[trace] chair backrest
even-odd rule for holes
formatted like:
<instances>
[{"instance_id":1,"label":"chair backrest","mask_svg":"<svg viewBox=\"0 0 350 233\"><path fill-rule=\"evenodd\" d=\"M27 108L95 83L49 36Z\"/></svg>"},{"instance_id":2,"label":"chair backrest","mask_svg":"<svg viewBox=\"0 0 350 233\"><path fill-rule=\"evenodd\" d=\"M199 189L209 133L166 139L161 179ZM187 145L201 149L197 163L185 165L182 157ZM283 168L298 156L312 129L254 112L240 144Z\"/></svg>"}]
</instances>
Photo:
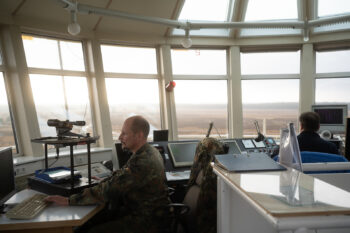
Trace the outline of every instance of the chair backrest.
<instances>
[{"instance_id":1,"label":"chair backrest","mask_svg":"<svg viewBox=\"0 0 350 233\"><path fill-rule=\"evenodd\" d=\"M327 153L317 152L302 151L301 154L301 158L303 163L310 163L329 162L348 162L348 160L344 157L340 155Z\"/></svg>"},{"instance_id":2,"label":"chair backrest","mask_svg":"<svg viewBox=\"0 0 350 233\"><path fill-rule=\"evenodd\" d=\"M319 152L301 151L303 152L300 152L302 163L316 163L335 162L348 162L348 160L344 157L340 155L327 153ZM324 171L316 172L312 171L304 172L308 174L315 173L339 173L350 172L346 170L338 170L336 171ZM276 161L278 161L278 156L275 156L273 159Z\"/></svg>"}]
</instances>

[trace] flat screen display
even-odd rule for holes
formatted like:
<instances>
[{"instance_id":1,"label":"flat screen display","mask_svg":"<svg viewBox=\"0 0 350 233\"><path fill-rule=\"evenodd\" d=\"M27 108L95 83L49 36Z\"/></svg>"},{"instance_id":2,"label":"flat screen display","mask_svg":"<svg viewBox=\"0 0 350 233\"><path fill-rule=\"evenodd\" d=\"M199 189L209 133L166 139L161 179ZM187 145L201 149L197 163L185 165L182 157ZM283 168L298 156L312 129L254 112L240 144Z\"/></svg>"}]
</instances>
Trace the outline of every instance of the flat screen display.
<instances>
[{"instance_id":1,"label":"flat screen display","mask_svg":"<svg viewBox=\"0 0 350 233\"><path fill-rule=\"evenodd\" d=\"M255 147L251 139L242 139L242 142L245 148L246 149L250 149L255 148Z\"/></svg>"},{"instance_id":2,"label":"flat screen display","mask_svg":"<svg viewBox=\"0 0 350 233\"><path fill-rule=\"evenodd\" d=\"M0 195L0 206L2 206L11 196L15 194L16 190L15 189L15 179L13 163L12 150L11 148L8 148L0 150L0 180L1 184Z\"/></svg>"},{"instance_id":3,"label":"flat screen display","mask_svg":"<svg viewBox=\"0 0 350 233\"><path fill-rule=\"evenodd\" d=\"M319 114L320 118L320 124L343 124L343 109L336 109L326 108L324 109L315 109L314 111Z\"/></svg>"},{"instance_id":4,"label":"flat screen display","mask_svg":"<svg viewBox=\"0 0 350 233\"><path fill-rule=\"evenodd\" d=\"M198 142L171 142L173 143L168 143L168 149L174 165L174 167L184 167L191 166L193 163L194 158L196 149Z\"/></svg>"}]
</instances>

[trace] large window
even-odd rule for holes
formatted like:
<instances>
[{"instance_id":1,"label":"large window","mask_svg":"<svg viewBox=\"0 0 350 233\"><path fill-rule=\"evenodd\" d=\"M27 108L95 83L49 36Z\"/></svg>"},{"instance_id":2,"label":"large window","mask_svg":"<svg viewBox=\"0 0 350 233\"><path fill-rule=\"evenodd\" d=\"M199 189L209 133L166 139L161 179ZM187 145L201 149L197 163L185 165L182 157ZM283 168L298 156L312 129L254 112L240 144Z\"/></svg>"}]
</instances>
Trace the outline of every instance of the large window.
<instances>
[{"instance_id":1,"label":"large window","mask_svg":"<svg viewBox=\"0 0 350 233\"><path fill-rule=\"evenodd\" d=\"M86 125L82 127L78 126L74 126L72 132L84 134L93 132L89 97L81 42L69 41L52 39L23 35L22 37L28 66L31 85L41 134L41 136L55 136L56 132L54 127L50 127L46 124L48 119L54 119L74 121L85 121Z\"/></svg>"},{"instance_id":2,"label":"large window","mask_svg":"<svg viewBox=\"0 0 350 233\"><path fill-rule=\"evenodd\" d=\"M300 52L272 52L268 53L241 53L242 79L243 128L243 132L244 136L255 136L257 133L255 128L254 121L258 121L261 130L265 135L279 137L281 128L286 128L288 123L292 122L297 126L299 99L299 88Z\"/></svg>"},{"instance_id":3,"label":"large window","mask_svg":"<svg viewBox=\"0 0 350 233\"><path fill-rule=\"evenodd\" d=\"M178 20L183 21L195 21L199 22L218 21L224 22L225 21L230 21L232 15L232 11L235 0L185 0L178 19ZM190 35L214 36L228 36L229 30L227 29L207 29L203 28L199 30L191 30ZM184 30L180 29L173 29L173 35L184 35Z\"/></svg>"},{"instance_id":4,"label":"large window","mask_svg":"<svg viewBox=\"0 0 350 233\"><path fill-rule=\"evenodd\" d=\"M180 139L203 138L207 133L208 127L210 122L213 122L214 126L211 132L211 137L228 137L227 100L227 80L177 80L175 90L175 98L178 127L178 136Z\"/></svg>"},{"instance_id":5,"label":"large window","mask_svg":"<svg viewBox=\"0 0 350 233\"><path fill-rule=\"evenodd\" d=\"M55 127L47 127L47 119L54 119L76 121L86 121L86 125L82 127L78 126L74 126L72 132L81 134L92 133L93 131L91 121L89 98L88 93L87 82L85 77L58 76L48 75L41 75L31 74L30 78L37 114L38 115L40 131L42 136L54 136L56 133Z\"/></svg>"},{"instance_id":6,"label":"large window","mask_svg":"<svg viewBox=\"0 0 350 233\"><path fill-rule=\"evenodd\" d=\"M249 0L248 3L244 21L267 21L290 20L298 20L298 15L297 0L261 0ZM271 29L260 28L256 29L241 29L241 36L255 36L272 35L295 34L300 34L300 29Z\"/></svg>"},{"instance_id":7,"label":"large window","mask_svg":"<svg viewBox=\"0 0 350 233\"><path fill-rule=\"evenodd\" d=\"M101 47L104 69L106 73L106 81L105 79L112 129L113 138L115 141L119 137L124 120L129 117L135 115L141 115L149 121L150 125L150 131L149 138L153 137L153 130L161 129L159 92L157 70L156 50L152 48L126 47L122 46L102 45Z\"/></svg>"},{"instance_id":8,"label":"large window","mask_svg":"<svg viewBox=\"0 0 350 233\"><path fill-rule=\"evenodd\" d=\"M215 123L211 135L215 137L228 137L228 131L227 91L226 50L205 50L195 49L191 50L173 49L171 52L173 68L174 78L176 82L176 86L174 90L176 109L176 113L178 129L178 137L182 139L201 138L205 137L210 122Z\"/></svg>"},{"instance_id":9,"label":"large window","mask_svg":"<svg viewBox=\"0 0 350 233\"><path fill-rule=\"evenodd\" d=\"M141 115L149 121L150 125L150 132L149 136L151 139L153 130L161 129L159 97L158 84L158 80L146 79L128 79L106 78L106 82L107 96L109 105L113 138L116 139L119 137L124 120L129 117L135 115Z\"/></svg>"},{"instance_id":10,"label":"large window","mask_svg":"<svg viewBox=\"0 0 350 233\"><path fill-rule=\"evenodd\" d=\"M0 72L0 148L3 147L12 147L14 152L18 152L16 147L16 143L14 135L14 133L10 111L7 98L5 84L3 74L4 73Z\"/></svg>"},{"instance_id":11,"label":"large window","mask_svg":"<svg viewBox=\"0 0 350 233\"><path fill-rule=\"evenodd\" d=\"M226 50L205 50L195 49L191 50L179 49L173 49L171 52L173 71L173 75L226 75Z\"/></svg>"},{"instance_id":12,"label":"large window","mask_svg":"<svg viewBox=\"0 0 350 233\"><path fill-rule=\"evenodd\" d=\"M348 61L350 60L350 50L342 50L338 51L316 52L316 77L317 75L316 83L315 100L316 104L348 104L348 116L350 116L350 97L349 93L350 87L350 65Z\"/></svg>"}]
</instances>

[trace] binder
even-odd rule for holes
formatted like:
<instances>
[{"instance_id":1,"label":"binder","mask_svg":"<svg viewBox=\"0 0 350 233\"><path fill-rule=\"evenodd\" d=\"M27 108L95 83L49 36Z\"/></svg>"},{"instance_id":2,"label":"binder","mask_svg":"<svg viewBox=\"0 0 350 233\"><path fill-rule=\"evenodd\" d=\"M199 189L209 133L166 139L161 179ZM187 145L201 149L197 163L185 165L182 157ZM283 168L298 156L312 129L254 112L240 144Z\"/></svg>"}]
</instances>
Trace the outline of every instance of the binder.
<instances>
[{"instance_id":1,"label":"binder","mask_svg":"<svg viewBox=\"0 0 350 233\"><path fill-rule=\"evenodd\" d=\"M55 183L53 184L60 183L64 183L71 180L71 172L69 168L65 167L56 167L54 168L50 168L42 170L36 170L35 173L35 177L43 180L49 183ZM78 171L74 170L74 175L73 179L75 180L79 180L81 177L80 171Z\"/></svg>"},{"instance_id":2,"label":"binder","mask_svg":"<svg viewBox=\"0 0 350 233\"><path fill-rule=\"evenodd\" d=\"M229 154L215 155L215 164L230 172L245 172L266 171L282 171L287 169L276 162L272 159L266 154L264 153L253 152L246 154Z\"/></svg>"}]
</instances>

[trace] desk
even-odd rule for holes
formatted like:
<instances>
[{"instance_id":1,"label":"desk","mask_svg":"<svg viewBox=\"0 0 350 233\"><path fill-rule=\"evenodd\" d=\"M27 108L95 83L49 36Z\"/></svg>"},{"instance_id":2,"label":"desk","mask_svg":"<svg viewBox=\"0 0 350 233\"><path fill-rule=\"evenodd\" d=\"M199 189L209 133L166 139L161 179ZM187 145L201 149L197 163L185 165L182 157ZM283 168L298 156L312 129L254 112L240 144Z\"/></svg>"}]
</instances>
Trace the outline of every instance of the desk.
<instances>
[{"instance_id":1,"label":"desk","mask_svg":"<svg viewBox=\"0 0 350 233\"><path fill-rule=\"evenodd\" d=\"M13 233L22 232L29 233L33 232L38 233L69 233L73 232L73 227L79 226L83 224L102 209L104 206L64 206L50 205L43 210L36 218L29 220L12 220L7 218L5 214L1 214L0 219L0 232L6 232ZM29 196L33 195L37 191L26 189L14 195L7 203L17 203Z\"/></svg>"},{"instance_id":2,"label":"desk","mask_svg":"<svg viewBox=\"0 0 350 233\"><path fill-rule=\"evenodd\" d=\"M218 175L218 232L232 233L237 232L241 233L256 232L317 232L350 232L350 192L349 192L313 177L299 172L293 169L288 169L287 171L269 172L239 173L229 173L222 169L212 164L214 172Z\"/></svg>"}]
</instances>

